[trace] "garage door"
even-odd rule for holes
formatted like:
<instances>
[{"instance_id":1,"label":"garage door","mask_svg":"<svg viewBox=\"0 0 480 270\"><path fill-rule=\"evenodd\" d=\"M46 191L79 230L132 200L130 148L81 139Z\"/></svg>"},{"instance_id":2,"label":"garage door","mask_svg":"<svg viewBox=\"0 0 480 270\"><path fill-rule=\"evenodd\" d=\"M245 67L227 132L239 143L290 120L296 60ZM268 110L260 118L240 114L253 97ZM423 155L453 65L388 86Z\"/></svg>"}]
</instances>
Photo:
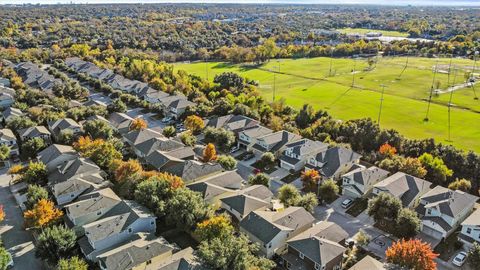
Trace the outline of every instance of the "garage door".
<instances>
[{"instance_id":1,"label":"garage door","mask_svg":"<svg viewBox=\"0 0 480 270\"><path fill-rule=\"evenodd\" d=\"M442 233L430 227L424 225L422 230L424 233L437 239L442 239L443 237Z\"/></svg>"}]
</instances>

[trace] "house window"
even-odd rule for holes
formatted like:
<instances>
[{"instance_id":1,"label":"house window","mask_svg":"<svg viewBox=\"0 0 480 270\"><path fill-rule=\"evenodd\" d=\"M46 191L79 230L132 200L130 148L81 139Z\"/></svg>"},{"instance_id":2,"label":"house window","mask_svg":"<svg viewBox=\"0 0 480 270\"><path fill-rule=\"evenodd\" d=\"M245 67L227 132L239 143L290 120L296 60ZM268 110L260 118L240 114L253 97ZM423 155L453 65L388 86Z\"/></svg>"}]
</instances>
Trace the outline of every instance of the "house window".
<instances>
[{"instance_id":1,"label":"house window","mask_svg":"<svg viewBox=\"0 0 480 270\"><path fill-rule=\"evenodd\" d=\"M428 209L427 211L427 215L428 213L430 216L431 212L431 209Z\"/></svg>"},{"instance_id":2,"label":"house window","mask_svg":"<svg viewBox=\"0 0 480 270\"><path fill-rule=\"evenodd\" d=\"M271 248L272 246L271 242L270 244L269 242L268 248Z\"/></svg>"},{"instance_id":3,"label":"house window","mask_svg":"<svg viewBox=\"0 0 480 270\"><path fill-rule=\"evenodd\" d=\"M152 220L150 224L153 225L154 225L154 222Z\"/></svg>"},{"instance_id":4,"label":"house window","mask_svg":"<svg viewBox=\"0 0 480 270\"><path fill-rule=\"evenodd\" d=\"M472 229L471 228L467 228L466 232L467 234L471 234Z\"/></svg>"},{"instance_id":5,"label":"house window","mask_svg":"<svg viewBox=\"0 0 480 270\"><path fill-rule=\"evenodd\" d=\"M340 270L341 269L340 265L335 265L333 269L336 270Z\"/></svg>"},{"instance_id":6,"label":"house window","mask_svg":"<svg viewBox=\"0 0 480 270\"><path fill-rule=\"evenodd\" d=\"M132 233L132 229L130 228L128 228L128 233Z\"/></svg>"},{"instance_id":7,"label":"house window","mask_svg":"<svg viewBox=\"0 0 480 270\"><path fill-rule=\"evenodd\" d=\"M98 216L102 214L101 210L100 212L99 210L97 213Z\"/></svg>"},{"instance_id":8,"label":"house window","mask_svg":"<svg viewBox=\"0 0 480 270\"><path fill-rule=\"evenodd\" d=\"M149 260L145 263L148 265L152 263L152 262L153 261Z\"/></svg>"},{"instance_id":9,"label":"house window","mask_svg":"<svg viewBox=\"0 0 480 270\"><path fill-rule=\"evenodd\" d=\"M321 266L317 263L315 263L315 268L316 270L320 270L321 268Z\"/></svg>"},{"instance_id":10,"label":"house window","mask_svg":"<svg viewBox=\"0 0 480 270\"><path fill-rule=\"evenodd\" d=\"M304 254L300 252L299 255L300 258L303 259L304 259Z\"/></svg>"}]
</instances>

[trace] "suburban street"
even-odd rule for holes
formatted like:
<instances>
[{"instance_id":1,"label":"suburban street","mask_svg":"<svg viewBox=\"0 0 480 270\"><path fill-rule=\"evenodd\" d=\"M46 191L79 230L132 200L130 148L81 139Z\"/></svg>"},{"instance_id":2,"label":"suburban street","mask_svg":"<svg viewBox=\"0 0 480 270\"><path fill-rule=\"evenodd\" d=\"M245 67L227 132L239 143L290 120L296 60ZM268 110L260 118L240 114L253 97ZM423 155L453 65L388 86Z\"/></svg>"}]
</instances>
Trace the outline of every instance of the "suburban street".
<instances>
[{"instance_id":1,"label":"suburban street","mask_svg":"<svg viewBox=\"0 0 480 270\"><path fill-rule=\"evenodd\" d=\"M0 226L0 233L2 236L3 242L5 246L13 256L14 264L14 269L42 269L42 262L36 258L34 252L33 238L30 232L24 230L23 215L13 196L10 191L9 186L10 176L6 175L6 170L2 170L0 177L0 204L2 204L6 215L5 219Z\"/></svg>"}]
</instances>

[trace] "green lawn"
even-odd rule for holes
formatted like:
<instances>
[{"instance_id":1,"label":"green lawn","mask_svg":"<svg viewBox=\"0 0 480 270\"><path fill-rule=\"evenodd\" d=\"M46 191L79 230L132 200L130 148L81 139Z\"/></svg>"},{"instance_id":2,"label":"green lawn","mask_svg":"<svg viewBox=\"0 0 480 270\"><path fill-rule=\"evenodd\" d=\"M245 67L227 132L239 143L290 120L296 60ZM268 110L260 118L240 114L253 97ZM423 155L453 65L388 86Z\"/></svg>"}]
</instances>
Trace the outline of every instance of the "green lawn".
<instances>
[{"instance_id":1,"label":"green lawn","mask_svg":"<svg viewBox=\"0 0 480 270\"><path fill-rule=\"evenodd\" d=\"M362 35L367 33L372 32L382 33L383 36L398 37L408 37L409 35L408 33L396 31L379 30L360 28L344 28L340 29L336 29L338 31L345 34L362 34Z\"/></svg>"},{"instance_id":2,"label":"green lawn","mask_svg":"<svg viewBox=\"0 0 480 270\"><path fill-rule=\"evenodd\" d=\"M336 118L347 120L368 117L377 120L379 109L382 83L386 86L380 125L384 128L394 128L410 138L435 138L438 142L447 143L466 149L471 149L480 152L480 130L479 119L480 101L474 99L473 88L464 88L453 92L452 103L457 106L451 109L451 141L448 141L448 103L451 93L443 93L433 96L428 122L423 122L427 109L427 103L433 79L434 66L438 63L438 71L436 78L442 91L448 88L454 81L453 75L447 76L450 59L409 58L407 63L406 57L380 58L370 69L366 59L355 60L343 58L338 59L320 58L272 61L260 66L236 65L218 62L208 63L177 63L176 68L204 77L208 76L211 81L216 74L228 71L236 72L247 78L258 81L260 91L267 100L272 100L275 79L275 98L285 98L289 104L298 108L307 102L318 109L326 109ZM473 66L473 61L462 59L454 59L451 66L457 68L456 84L463 82L463 74ZM351 87L354 78L356 87ZM480 85L477 84L478 91L480 96ZM407 67L402 74L405 64Z\"/></svg>"}]
</instances>

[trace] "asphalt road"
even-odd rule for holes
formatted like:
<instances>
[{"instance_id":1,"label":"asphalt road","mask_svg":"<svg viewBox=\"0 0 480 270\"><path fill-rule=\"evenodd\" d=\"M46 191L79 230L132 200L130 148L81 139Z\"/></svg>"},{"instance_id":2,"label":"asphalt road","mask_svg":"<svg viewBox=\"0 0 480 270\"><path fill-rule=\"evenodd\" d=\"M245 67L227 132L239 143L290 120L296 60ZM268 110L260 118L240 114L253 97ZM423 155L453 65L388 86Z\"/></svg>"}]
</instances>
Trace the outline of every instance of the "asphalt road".
<instances>
[{"instance_id":1,"label":"asphalt road","mask_svg":"<svg viewBox=\"0 0 480 270\"><path fill-rule=\"evenodd\" d=\"M23 222L24 224L23 214L10 191L9 186L10 176L6 175L3 170L0 175L0 204L3 205L6 216L4 221L0 225L0 231L1 237L5 246L13 256L14 264L13 269L25 270L28 269L42 269L42 262L35 257L34 252L33 238L31 234L23 229Z\"/></svg>"}]
</instances>

